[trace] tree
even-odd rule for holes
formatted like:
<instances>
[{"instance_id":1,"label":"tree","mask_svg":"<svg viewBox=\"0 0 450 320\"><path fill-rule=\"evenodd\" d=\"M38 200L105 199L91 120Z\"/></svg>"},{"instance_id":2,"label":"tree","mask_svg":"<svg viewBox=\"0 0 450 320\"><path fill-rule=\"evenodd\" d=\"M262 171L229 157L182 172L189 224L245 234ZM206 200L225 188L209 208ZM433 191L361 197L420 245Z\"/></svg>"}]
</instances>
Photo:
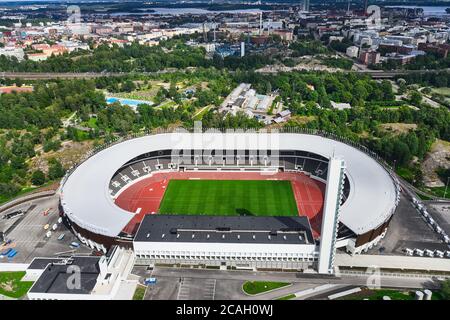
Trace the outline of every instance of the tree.
<instances>
[{"instance_id":1,"label":"tree","mask_svg":"<svg viewBox=\"0 0 450 320\"><path fill-rule=\"evenodd\" d=\"M405 93L407 88L406 87L406 83L407 83L405 79L401 78L399 78L398 80L397 78L397 83L399 87L398 92L398 94L403 94Z\"/></svg>"},{"instance_id":2,"label":"tree","mask_svg":"<svg viewBox=\"0 0 450 320\"><path fill-rule=\"evenodd\" d=\"M395 140L393 154L392 153L393 160L396 160L398 165L407 165L411 158L411 153L407 144L402 141L398 140Z\"/></svg>"},{"instance_id":3,"label":"tree","mask_svg":"<svg viewBox=\"0 0 450 320\"><path fill-rule=\"evenodd\" d=\"M16 185L12 183L0 183L0 195L8 197L11 197L17 194L20 190L20 188Z\"/></svg>"},{"instance_id":4,"label":"tree","mask_svg":"<svg viewBox=\"0 0 450 320\"><path fill-rule=\"evenodd\" d=\"M426 95L428 95L432 93L432 89L430 87L426 87L422 89L422 93Z\"/></svg>"},{"instance_id":5,"label":"tree","mask_svg":"<svg viewBox=\"0 0 450 320\"><path fill-rule=\"evenodd\" d=\"M420 104L422 101L422 95L417 91L412 91L409 96L410 103L416 106L420 105Z\"/></svg>"},{"instance_id":6,"label":"tree","mask_svg":"<svg viewBox=\"0 0 450 320\"><path fill-rule=\"evenodd\" d=\"M272 93L272 86L270 81L267 81L266 86L266 94L268 95Z\"/></svg>"},{"instance_id":7,"label":"tree","mask_svg":"<svg viewBox=\"0 0 450 320\"><path fill-rule=\"evenodd\" d=\"M450 279L448 279L442 283L440 292L442 296L445 300L450 300Z\"/></svg>"},{"instance_id":8,"label":"tree","mask_svg":"<svg viewBox=\"0 0 450 320\"><path fill-rule=\"evenodd\" d=\"M46 179L44 172L41 171L41 170L37 170L32 173L31 181L33 185L39 186L45 183L45 179Z\"/></svg>"},{"instance_id":9,"label":"tree","mask_svg":"<svg viewBox=\"0 0 450 320\"><path fill-rule=\"evenodd\" d=\"M131 92L135 90L136 88L136 86L133 81L129 80L128 80L124 82L121 87L122 91L129 92Z\"/></svg>"},{"instance_id":10,"label":"tree","mask_svg":"<svg viewBox=\"0 0 450 320\"><path fill-rule=\"evenodd\" d=\"M450 179L450 168L447 168L439 167L436 171L441 181L445 184L447 183L448 179Z\"/></svg>"},{"instance_id":11,"label":"tree","mask_svg":"<svg viewBox=\"0 0 450 320\"><path fill-rule=\"evenodd\" d=\"M57 159L53 158L48 161L49 167L48 176L50 180L54 180L60 178L64 176L65 172L64 167L63 169L62 165Z\"/></svg>"}]
</instances>

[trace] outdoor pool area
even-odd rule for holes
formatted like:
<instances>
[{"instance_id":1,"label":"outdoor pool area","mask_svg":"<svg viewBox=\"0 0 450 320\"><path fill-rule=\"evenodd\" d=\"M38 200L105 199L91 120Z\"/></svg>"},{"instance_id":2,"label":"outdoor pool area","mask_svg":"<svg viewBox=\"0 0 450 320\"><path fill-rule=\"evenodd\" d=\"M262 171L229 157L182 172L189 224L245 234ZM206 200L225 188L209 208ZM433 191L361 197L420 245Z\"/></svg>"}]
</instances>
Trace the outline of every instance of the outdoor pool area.
<instances>
[{"instance_id":1,"label":"outdoor pool area","mask_svg":"<svg viewBox=\"0 0 450 320\"><path fill-rule=\"evenodd\" d=\"M146 104L151 105L154 103L150 101L140 100L130 99L122 98L110 97L106 97L106 102L109 104L116 102L118 102L123 105L127 105L134 108L135 109L138 105L142 104Z\"/></svg>"}]
</instances>

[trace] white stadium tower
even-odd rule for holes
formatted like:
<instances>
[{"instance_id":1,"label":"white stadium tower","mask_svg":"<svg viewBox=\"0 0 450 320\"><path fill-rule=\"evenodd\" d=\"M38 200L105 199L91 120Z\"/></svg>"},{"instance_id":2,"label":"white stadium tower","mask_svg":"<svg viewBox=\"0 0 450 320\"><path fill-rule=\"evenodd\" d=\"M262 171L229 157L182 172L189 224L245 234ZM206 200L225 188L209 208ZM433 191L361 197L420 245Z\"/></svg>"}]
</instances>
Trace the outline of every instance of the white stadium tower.
<instances>
[{"instance_id":1,"label":"white stadium tower","mask_svg":"<svg viewBox=\"0 0 450 320\"><path fill-rule=\"evenodd\" d=\"M136 263L144 265L195 265L225 268L282 269L302 270L313 268L324 274L334 273L333 265L336 248L343 248L353 254L361 253L376 245L384 236L399 201L399 185L387 167L371 151L328 134L315 132L252 132L171 132L135 137L100 148L67 174L61 185L60 209L73 231L83 243L105 253L110 246L116 244L133 249L136 256ZM131 222L137 219L138 213L128 211L118 206L114 201L124 192L138 183L161 172L168 174L211 172L225 174L229 172L271 174L279 172L302 175L326 186L321 220L313 221L305 215L294 217L214 216L191 216L147 214L136 225L135 229L129 227ZM313 222L315 228L320 228L318 235L312 227Z\"/></svg>"}]
</instances>

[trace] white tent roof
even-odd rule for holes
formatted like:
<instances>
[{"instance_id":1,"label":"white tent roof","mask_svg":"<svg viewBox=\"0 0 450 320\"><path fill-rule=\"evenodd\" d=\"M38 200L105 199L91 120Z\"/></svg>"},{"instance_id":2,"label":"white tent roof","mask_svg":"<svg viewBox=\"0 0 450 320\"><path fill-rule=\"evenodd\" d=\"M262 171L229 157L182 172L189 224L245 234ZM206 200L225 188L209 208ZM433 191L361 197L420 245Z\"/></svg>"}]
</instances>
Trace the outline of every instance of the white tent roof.
<instances>
[{"instance_id":1,"label":"white tent roof","mask_svg":"<svg viewBox=\"0 0 450 320\"><path fill-rule=\"evenodd\" d=\"M362 234L378 227L388 219L395 207L396 195L395 185L388 172L376 161L361 151L344 143L314 135L290 133L226 133L169 133L165 134L151 135L122 142L99 152L80 165L69 177L62 188L61 201L65 212L69 218L80 226L90 231L112 237L117 236L133 217L134 213L128 212L115 205L109 193L109 183L116 171L129 160L147 152L168 149L250 149L257 149L302 150L318 154L328 158L334 155L345 160L347 168L347 174L350 184L350 193L348 198L341 209L340 221L357 234Z\"/></svg>"}]
</instances>

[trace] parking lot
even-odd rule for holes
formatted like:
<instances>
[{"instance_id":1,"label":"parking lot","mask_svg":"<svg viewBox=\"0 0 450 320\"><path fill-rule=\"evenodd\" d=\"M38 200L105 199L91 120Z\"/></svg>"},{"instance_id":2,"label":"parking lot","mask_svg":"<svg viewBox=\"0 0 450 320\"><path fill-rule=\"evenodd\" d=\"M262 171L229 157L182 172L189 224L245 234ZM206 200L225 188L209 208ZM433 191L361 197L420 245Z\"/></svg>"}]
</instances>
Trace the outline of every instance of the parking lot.
<instances>
[{"instance_id":1,"label":"parking lot","mask_svg":"<svg viewBox=\"0 0 450 320\"><path fill-rule=\"evenodd\" d=\"M213 270L193 268L179 268L157 267L150 270L143 266L134 266L132 273L139 277L140 284L143 284L145 279L151 277L156 279L156 283L148 285L145 293L144 300L250 300L254 299L261 300L269 300L274 299L299 291L306 290L325 283L329 283L330 278L306 276L303 280L297 273L287 272L275 272L229 271ZM246 280L253 281L276 281L293 283L292 285L281 289L255 296L251 296L244 293L242 289L242 285Z\"/></svg>"},{"instance_id":2,"label":"parking lot","mask_svg":"<svg viewBox=\"0 0 450 320\"><path fill-rule=\"evenodd\" d=\"M0 248L0 252L5 252L8 248L12 248L17 251L17 255L12 258L4 257L0 258L0 262L23 263L30 263L34 257L53 257L63 255L68 255L73 253L88 254L92 252L89 248L82 246L76 249L70 247L70 243L74 241L79 243L75 236L61 223L58 223L58 197L49 197L24 203L1 213L0 220L0 231L5 232L5 239L11 241L11 243ZM3 219L3 215L22 209L26 214L8 219ZM64 233L64 237L61 241L57 239ZM56 230L52 230L53 224L57 224ZM50 231L50 238L46 235ZM47 210L48 214L44 214ZM47 225L47 229L43 228Z\"/></svg>"},{"instance_id":3,"label":"parking lot","mask_svg":"<svg viewBox=\"0 0 450 320\"><path fill-rule=\"evenodd\" d=\"M434 217L436 221L439 225L446 233L450 235L450 202L442 202L430 201L426 203L429 213Z\"/></svg>"},{"instance_id":4,"label":"parking lot","mask_svg":"<svg viewBox=\"0 0 450 320\"><path fill-rule=\"evenodd\" d=\"M216 280L214 279L200 279L186 278L182 278L178 292L177 300L214 300L215 296Z\"/></svg>"},{"instance_id":5,"label":"parking lot","mask_svg":"<svg viewBox=\"0 0 450 320\"><path fill-rule=\"evenodd\" d=\"M438 234L427 224L425 220L407 199L402 194L401 200L389 226L385 238L381 240L379 244L369 251L370 254L385 254L404 255L404 249L408 248L412 249L416 248L424 250L424 249L435 250L448 250L446 245L442 241ZM380 253L380 247L382 250Z\"/></svg>"},{"instance_id":6,"label":"parking lot","mask_svg":"<svg viewBox=\"0 0 450 320\"><path fill-rule=\"evenodd\" d=\"M144 299L147 300L163 300L167 299L172 300L216 300L216 286L218 281L214 278L199 278L174 276L169 274L165 275L165 269L149 270L145 267L141 266L134 266L132 273L140 277L140 282L143 283L146 278L156 276L157 282L148 286L146 292Z\"/></svg>"}]
</instances>

